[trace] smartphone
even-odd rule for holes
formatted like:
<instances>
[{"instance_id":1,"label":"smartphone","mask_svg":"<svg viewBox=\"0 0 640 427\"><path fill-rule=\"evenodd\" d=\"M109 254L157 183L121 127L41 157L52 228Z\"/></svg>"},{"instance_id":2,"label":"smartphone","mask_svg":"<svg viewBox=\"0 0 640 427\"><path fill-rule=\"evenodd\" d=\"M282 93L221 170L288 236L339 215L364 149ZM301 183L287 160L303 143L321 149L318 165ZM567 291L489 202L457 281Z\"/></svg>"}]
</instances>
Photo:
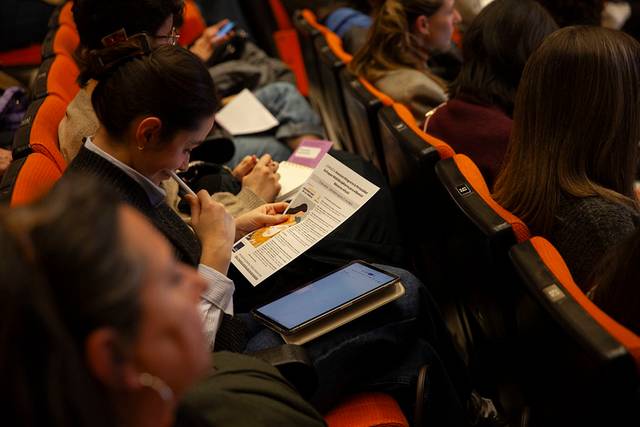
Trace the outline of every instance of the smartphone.
<instances>
[{"instance_id":1,"label":"smartphone","mask_svg":"<svg viewBox=\"0 0 640 427\"><path fill-rule=\"evenodd\" d=\"M283 334L291 334L357 302L372 294L383 290L399 281L399 277L378 268L362 261L353 261L345 266L318 279L274 301L253 310L252 314L259 320L271 328Z\"/></svg>"},{"instance_id":2,"label":"smartphone","mask_svg":"<svg viewBox=\"0 0 640 427\"><path fill-rule=\"evenodd\" d=\"M230 21L226 24L217 32L216 37L221 38L228 34L235 26L235 22L231 21Z\"/></svg>"}]
</instances>

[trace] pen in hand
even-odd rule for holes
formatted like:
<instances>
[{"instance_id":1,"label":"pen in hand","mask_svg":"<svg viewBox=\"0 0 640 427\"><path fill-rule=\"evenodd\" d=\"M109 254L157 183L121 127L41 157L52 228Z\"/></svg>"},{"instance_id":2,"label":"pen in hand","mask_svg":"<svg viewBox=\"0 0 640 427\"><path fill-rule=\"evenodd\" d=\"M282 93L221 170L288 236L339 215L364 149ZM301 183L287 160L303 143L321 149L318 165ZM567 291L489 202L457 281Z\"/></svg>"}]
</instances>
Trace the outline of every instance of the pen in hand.
<instances>
[{"instance_id":1,"label":"pen in hand","mask_svg":"<svg viewBox=\"0 0 640 427\"><path fill-rule=\"evenodd\" d=\"M192 195L197 198L197 196L195 192L191 189L188 186L173 170L168 170L168 172L171 176L186 193Z\"/></svg>"}]
</instances>

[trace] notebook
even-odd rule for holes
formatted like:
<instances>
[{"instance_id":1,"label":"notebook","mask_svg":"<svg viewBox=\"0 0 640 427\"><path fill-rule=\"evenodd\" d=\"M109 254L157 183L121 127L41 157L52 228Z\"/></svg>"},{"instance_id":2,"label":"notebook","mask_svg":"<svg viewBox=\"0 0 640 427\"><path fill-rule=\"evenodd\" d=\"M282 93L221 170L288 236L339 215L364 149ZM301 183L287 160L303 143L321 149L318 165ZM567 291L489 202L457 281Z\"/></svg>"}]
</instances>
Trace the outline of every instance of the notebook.
<instances>
[{"instance_id":1,"label":"notebook","mask_svg":"<svg viewBox=\"0 0 640 427\"><path fill-rule=\"evenodd\" d=\"M333 145L332 141L306 139L301 142L299 146L292 154L287 161L281 162L278 171L280 178L281 190L275 201L283 201L291 199L312 173L314 169Z\"/></svg>"}]
</instances>

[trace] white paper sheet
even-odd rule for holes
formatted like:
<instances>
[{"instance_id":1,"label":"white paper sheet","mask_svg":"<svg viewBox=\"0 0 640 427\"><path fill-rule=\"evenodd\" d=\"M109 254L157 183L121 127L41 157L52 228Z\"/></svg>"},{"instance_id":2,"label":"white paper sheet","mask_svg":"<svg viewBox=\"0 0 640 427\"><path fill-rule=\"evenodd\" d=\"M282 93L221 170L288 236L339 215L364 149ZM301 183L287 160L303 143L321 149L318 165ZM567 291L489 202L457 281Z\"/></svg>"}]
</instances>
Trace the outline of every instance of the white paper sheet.
<instances>
[{"instance_id":1,"label":"white paper sheet","mask_svg":"<svg viewBox=\"0 0 640 427\"><path fill-rule=\"evenodd\" d=\"M338 227L362 206L380 189L329 155L325 155L303 186L290 203L287 213L292 214L285 223L256 230L234 244L232 258L232 262L254 287L307 250Z\"/></svg>"},{"instance_id":2,"label":"white paper sheet","mask_svg":"<svg viewBox=\"0 0 640 427\"><path fill-rule=\"evenodd\" d=\"M215 118L216 122L234 136L257 133L263 132L273 128L279 124L278 120L268 111L250 90L244 89L230 102L216 114Z\"/></svg>"}]
</instances>

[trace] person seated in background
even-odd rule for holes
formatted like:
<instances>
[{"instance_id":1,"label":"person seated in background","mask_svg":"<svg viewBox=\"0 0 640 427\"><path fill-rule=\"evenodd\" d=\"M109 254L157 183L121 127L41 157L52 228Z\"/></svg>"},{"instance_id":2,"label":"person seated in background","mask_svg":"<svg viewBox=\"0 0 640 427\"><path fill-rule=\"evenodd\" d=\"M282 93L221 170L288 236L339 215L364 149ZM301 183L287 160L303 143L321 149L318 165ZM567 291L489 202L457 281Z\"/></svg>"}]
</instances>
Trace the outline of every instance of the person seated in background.
<instances>
[{"instance_id":1,"label":"person seated in background","mask_svg":"<svg viewBox=\"0 0 640 427\"><path fill-rule=\"evenodd\" d=\"M151 39L155 45L170 43L175 44L179 36L174 28L181 22L183 0L156 0L132 3L126 0L117 0L107 3L97 0L79 0L74 3L73 12L80 39L77 58L82 69L83 52L104 47L103 38L119 34L123 28L125 35L145 33L155 36ZM286 160L304 138L321 138L325 135L319 117L293 85L287 82L262 81L260 87L252 87L258 100L279 120L279 126L263 134L239 136L232 138L235 150L228 163L233 169L247 156L268 154L276 161ZM70 161L80 148L83 138L94 133L97 125L89 100L95 83L80 77L80 83L83 88L69 106L59 128L59 140L62 153L66 160ZM206 37L215 49L228 39L214 37L220 23L206 30ZM229 79L241 72L241 66L234 61L227 61ZM211 73L224 84L225 77L220 73ZM235 90L240 91L244 86L235 84ZM221 91L220 96L232 95Z\"/></svg>"},{"instance_id":2,"label":"person seated in background","mask_svg":"<svg viewBox=\"0 0 640 427\"><path fill-rule=\"evenodd\" d=\"M533 233L546 237L558 250L566 262L577 284L585 291L588 287L588 278L594 267L607 251L633 233L640 223L640 213L634 189L634 181L638 160L638 142L640 138L640 91L638 85L640 77L640 44L627 34L599 27L578 26L564 28L550 35L530 57L524 70L516 98L512 135L503 166L494 185L494 199L525 222Z\"/></svg>"},{"instance_id":3,"label":"person seated in background","mask_svg":"<svg viewBox=\"0 0 640 427\"><path fill-rule=\"evenodd\" d=\"M451 99L430 112L425 122L425 131L449 144L456 153L468 155L478 166L490 188L501 166L510 137L515 96L525 63L531 54L547 36L557 29L555 22L542 6L532 0L495 0L479 13L466 32L463 41L464 63L460 73L450 88Z\"/></svg>"},{"instance_id":4,"label":"person seated in background","mask_svg":"<svg viewBox=\"0 0 640 427\"><path fill-rule=\"evenodd\" d=\"M446 82L438 77L428 68L427 61L432 51L449 49L454 26L461 19L454 6L454 0L387 0L381 8L370 31L366 45L356 53L349 65L349 70L356 75L363 77L397 102L403 103L411 110L417 121L421 122L427 112L447 100Z\"/></svg>"},{"instance_id":5,"label":"person seated in background","mask_svg":"<svg viewBox=\"0 0 640 427\"><path fill-rule=\"evenodd\" d=\"M342 1L330 1L318 2L314 7L314 11L319 21L341 38L343 47L346 52L353 54L363 47L366 42L369 29L373 23L373 18L381 6L384 2L380 0Z\"/></svg>"},{"instance_id":6,"label":"person seated in background","mask_svg":"<svg viewBox=\"0 0 640 427\"><path fill-rule=\"evenodd\" d=\"M89 177L78 177L57 186L42 200L33 205L0 212L0 254L5 262L0 263L0 368L0 407L5 421L12 426L47 426L110 427L247 425L280 425L323 426L324 420L273 367L255 358L233 353L210 353L199 312L200 295L207 285L194 269L176 260L173 248L143 215Z\"/></svg>"}]
</instances>

